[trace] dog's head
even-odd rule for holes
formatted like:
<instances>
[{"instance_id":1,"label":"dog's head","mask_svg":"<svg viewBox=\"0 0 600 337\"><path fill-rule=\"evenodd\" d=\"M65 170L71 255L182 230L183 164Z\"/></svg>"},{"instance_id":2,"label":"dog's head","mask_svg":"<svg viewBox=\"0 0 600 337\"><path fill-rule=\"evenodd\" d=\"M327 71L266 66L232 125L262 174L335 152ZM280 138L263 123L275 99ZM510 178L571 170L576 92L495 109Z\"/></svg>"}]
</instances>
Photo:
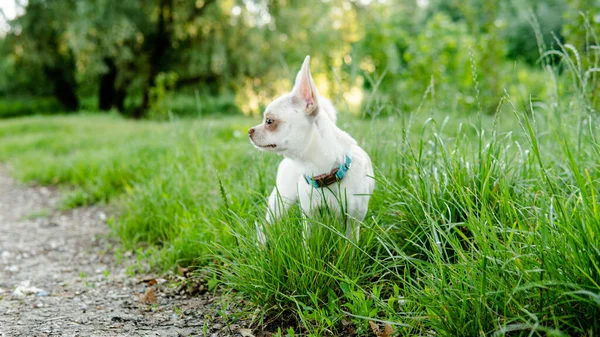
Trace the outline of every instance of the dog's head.
<instances>
[{"instance_id":1,"label":"dog's head","mask_svg":"<svg viewBox=\"0 0 600 337\"><path fill-rule=\"evenodd\" d=\"M269 104L264 113L264 118L262 123L249 129L249 136L252 143L258 149L277 153L282 155L300 153L306 146L314 126L314 119L319 110L318 103L318 94L310 70L310 56L307 56L296 78L295 84L291 92L278 98Z\"/></svg>"}]
</instances>

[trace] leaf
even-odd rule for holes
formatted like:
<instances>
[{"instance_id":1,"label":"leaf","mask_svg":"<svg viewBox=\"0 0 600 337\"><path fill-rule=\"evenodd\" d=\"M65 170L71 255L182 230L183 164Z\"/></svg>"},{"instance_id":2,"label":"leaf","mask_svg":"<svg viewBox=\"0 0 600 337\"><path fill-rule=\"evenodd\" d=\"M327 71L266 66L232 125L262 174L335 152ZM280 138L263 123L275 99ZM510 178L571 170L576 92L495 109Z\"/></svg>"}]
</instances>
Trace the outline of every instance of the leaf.
<instances>
[{"instance_id":1,"label":"leaf","mask_svg":"<svg viewBox=\"0 0 600 337\"><path fill-rule=\"evenodd\" d=\"M158 283L156 279L154 278L145 278L147 279L143 279L142 282L146 283L148 286L152 286L157 284Z\"/></svg>"},{"instance_id":2,"label":"leaf","mask_svg":"<svg viewBox=\"0 0 600 337\"><path fill-rule=\"evenodd\" d=\"M378 337L392 337L393 331L393 330L390 324L386 324L383 331L381 331L380 327L375 323L373 321L369 321L369 324L374 334Z\"/></svg>"},{"instance_id":3,"label":"leaf","mask_svg":"<svg viewBox=\"0 0 600 337\"><path fill-rule=\"evenodd\" d=\"M352 325L352 322L348 320L342 320L342 325L343 325L345 329L349 336L350 335L354 335L355 333L355 331Z\"/></svg>"},{"instance_id":4,"label":"leaf","mask_svg":"<svg viewBox=\"0 0 600 337\"><path fill-rule=\"evenodd\" d=\"M381 335L381 331L378 325L372 321L369 321L369 324L372 330L376 335L376 336L380 337Z\"/></svg>"},{"instance_id":5,"label":"leaf","mask_svg":"<svg viewBox=\"0 0 600 337\"><path fill-rule=\"evenodd\" d=\"M350 294L350 289L349 285L345 283L341 283L340 286L340 287L342 290L344 294Z\"/></svg>"},{"instance_id":6,"label":"leaf","mask_svg":"<svg viewBox=\"0 0 600 337\"><path fill-rule=\"evenodd\" d=\"M184 268L180 266L177 266L177 269L180 274L185 277L188 277L189 269L190 268Z\"/></svg>"},{"instance_id":7,"label":"leaf","mask_svg":"<svg viewBox=\"0 0 600 337\"><path fill-rule=\"evenodd\" d=\"M152 287L148 289L145 294L139 296L140 301L145 304L152 303L158 303L155 293L154 288L152 288Z\"/></svg>"},{"instance_id":8,"label":"leaf","mask_svg":"<svg viewBox=\"0 0 600 337\"><path fill-rule=\"evenodd\" d=\"M383 332L380 337L391 337L393 333L393 330L390 324L386 324Z\"/></svg>"}]
</instances>

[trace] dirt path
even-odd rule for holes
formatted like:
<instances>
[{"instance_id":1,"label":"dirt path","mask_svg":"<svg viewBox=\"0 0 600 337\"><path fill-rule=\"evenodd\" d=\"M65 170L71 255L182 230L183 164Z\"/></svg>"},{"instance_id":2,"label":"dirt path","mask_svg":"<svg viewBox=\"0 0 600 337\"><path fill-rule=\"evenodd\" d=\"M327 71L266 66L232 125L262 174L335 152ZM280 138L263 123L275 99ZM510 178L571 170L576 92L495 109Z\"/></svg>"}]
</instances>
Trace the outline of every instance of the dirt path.
<instances>
[{"instance_id":1,"label":"dirt path","mask_svg":"<svg viewBox=\"0 0 600 337\"><path fill-rule=\"evenodd\" d=\"M0 337L25 336L253 336L245 323L235 321L231 312L208 293L198 296L182 296L178 290L172 288L172 281L127 273L127 257L120 263L115 262L113 246L108 238L105 211L97 207L82 208L64 212L58 211L59 197L58 192L42 187L25 187L15 184L0 167Z\"/></svg>"}]
</instances>

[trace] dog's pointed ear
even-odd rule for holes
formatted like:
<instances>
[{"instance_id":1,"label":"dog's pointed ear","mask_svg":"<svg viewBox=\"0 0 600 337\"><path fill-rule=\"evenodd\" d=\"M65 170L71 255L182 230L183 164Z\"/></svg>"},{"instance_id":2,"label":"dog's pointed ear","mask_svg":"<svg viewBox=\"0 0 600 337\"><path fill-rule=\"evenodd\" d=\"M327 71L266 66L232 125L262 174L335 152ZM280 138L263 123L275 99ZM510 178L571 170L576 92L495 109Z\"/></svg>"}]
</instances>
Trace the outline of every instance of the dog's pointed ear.
<instances>
[{"instance_id":1,"label":"dog's pointed ear","mask_svg":"<svg viewBox=\"0 0 600 337\"><path fill-rule=\"evenodd\" d=\"M294 87L292 93L298 98L303 105L305 111L307 115L313 114L317 109L317 92L315 84L310 71L310 56L306 56L301 69L297 75Z\"/></svg>"}]
</instances>

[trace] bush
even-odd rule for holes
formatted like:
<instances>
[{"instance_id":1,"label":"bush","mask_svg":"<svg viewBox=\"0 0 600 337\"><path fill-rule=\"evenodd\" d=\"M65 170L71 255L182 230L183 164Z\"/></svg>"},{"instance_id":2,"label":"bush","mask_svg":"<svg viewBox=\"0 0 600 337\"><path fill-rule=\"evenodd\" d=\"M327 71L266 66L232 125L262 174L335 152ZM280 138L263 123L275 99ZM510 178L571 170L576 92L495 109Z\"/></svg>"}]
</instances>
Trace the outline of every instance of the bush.
<instances>
[{"instance_id":1,"label":"bush","mask_svg":"<svg viewBox=\"0 0 600 337\"><path fill-rule=\"evenodd\" d=\"M233 94L226 94L219 96L201 95L196 92L192 93L187 92L177 93L171 92L165 94L163 98L153 108L150 118L159 120L164 119L168 119L170 115L174 116L189 117L214 116L223 115L232 115L241 114L241 111L235 103L235 98Z\"/></svg>"},{"instance_id":2,"label":"bush","mask_svg":"<svg viewBox=\"0 0 600 337\"><path fill-rule=\"evenodd\" d=\"M16 97L18 98L0 99L0 118L5 118L29 115L38 114L51 114L63 110L61 105L54 97Z\"/></svg>"}]
</instances>

